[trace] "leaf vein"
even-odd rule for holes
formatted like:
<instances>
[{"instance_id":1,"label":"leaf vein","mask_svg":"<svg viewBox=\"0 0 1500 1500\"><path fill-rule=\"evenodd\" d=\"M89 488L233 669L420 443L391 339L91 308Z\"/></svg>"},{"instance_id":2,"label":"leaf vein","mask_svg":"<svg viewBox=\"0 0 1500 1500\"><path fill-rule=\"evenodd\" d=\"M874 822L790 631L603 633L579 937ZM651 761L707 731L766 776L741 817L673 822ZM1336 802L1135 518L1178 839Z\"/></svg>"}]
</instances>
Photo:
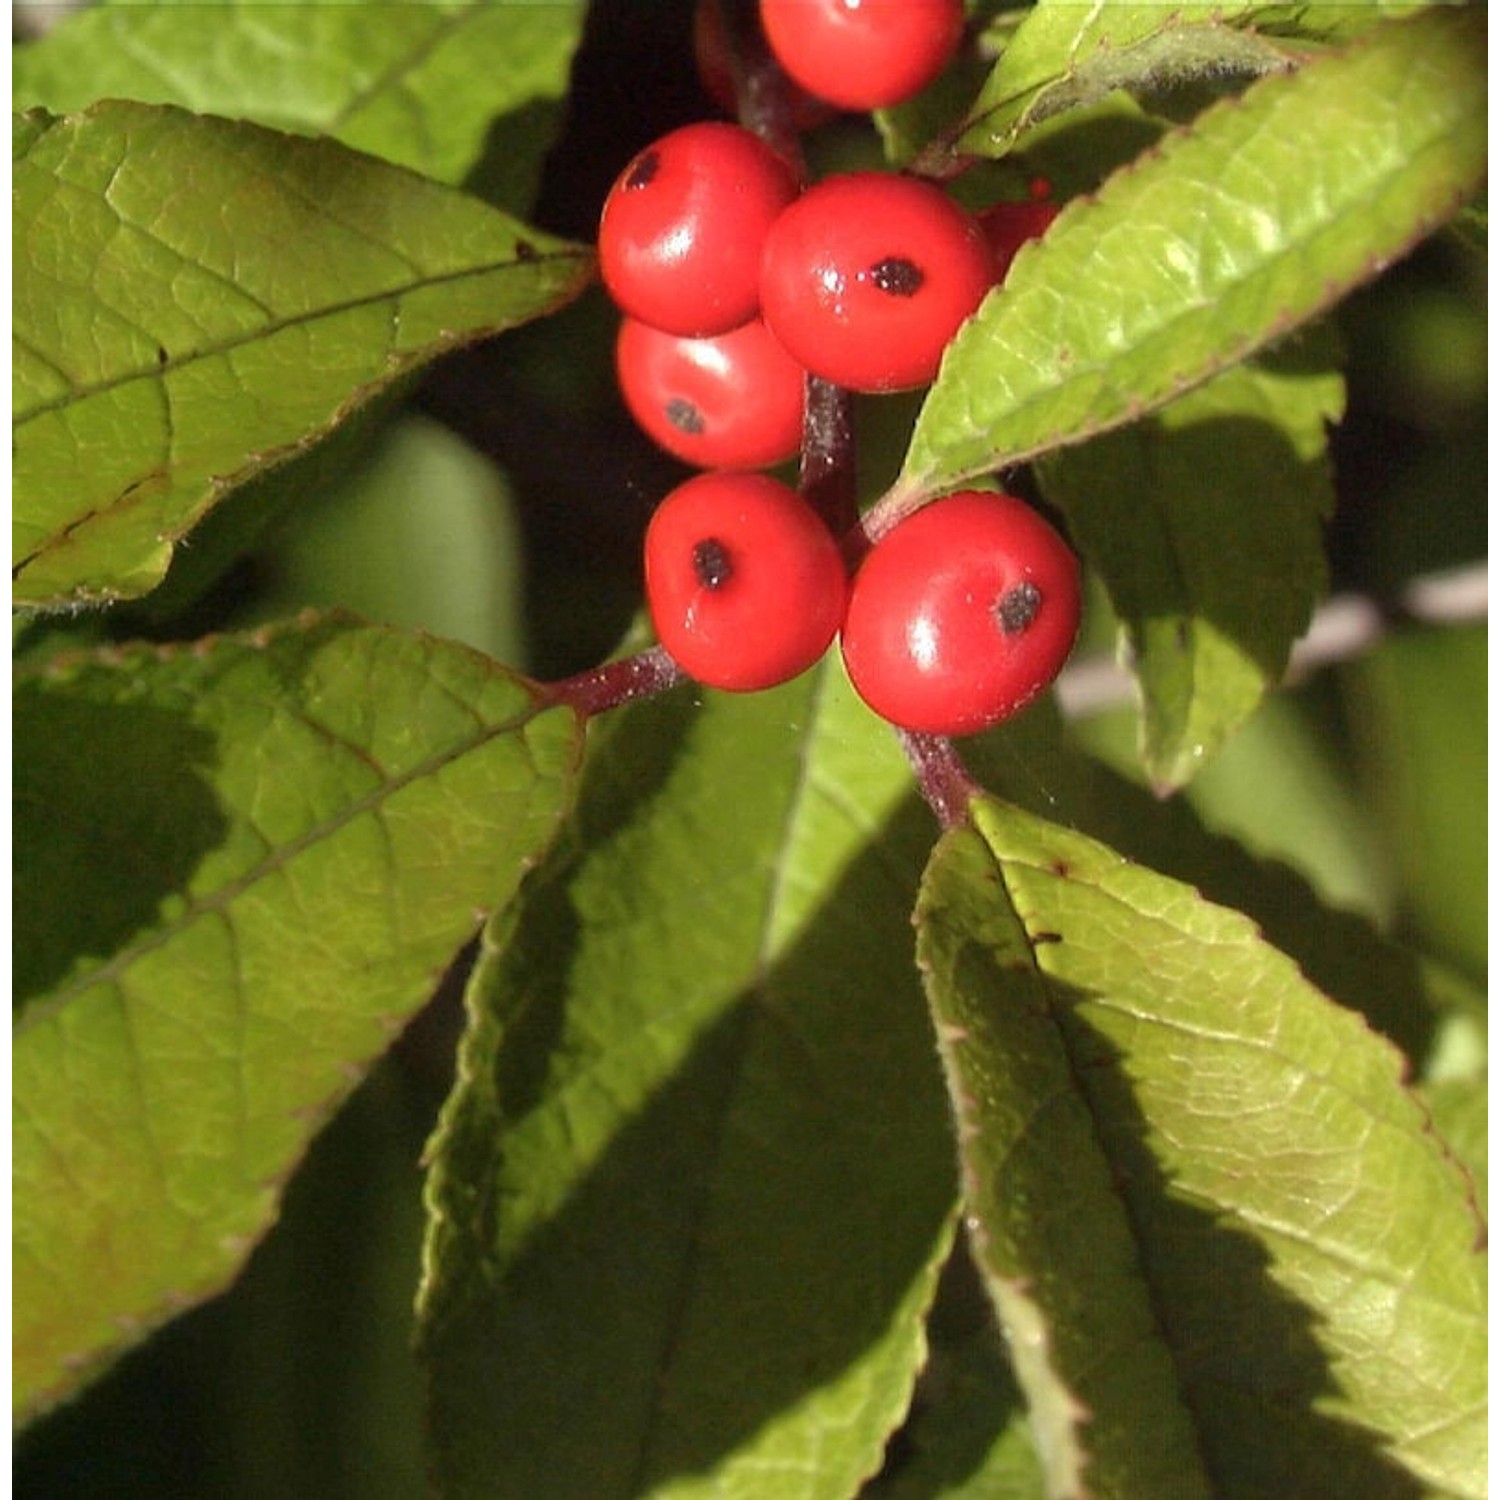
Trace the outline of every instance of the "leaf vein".
<instances>
[{"instance_id":1,"label":"leaf vein","mask_svg":"<svg viewBox=\"0 0 1500 1500\"><path fill-rule=\"evenodd\" d=\"M484 730L473 737L447 747L381 783L293 839L268 850L266 855L240 874L212 891L189 899L181 915L112 955L106 962L77 976L49 997L30 1003L15 1028L14 1037L57 1018L73 999L102 983L118 983L140 957L163 947L207 914L225 914L235 901L267 879L279 874L301 855L368 814L378 813L387 801L406 788L529 723L543 705L536 704Z\"/></svg>"},{"instance_id":2,"label":"leaf vein","mask_svg":"<svg viewBox=\"0 0 1500 1500\"><path fill-rule=\"evenodd\" d=\"M582 258L577 250L538 255L527 262L501 261L423 277L413 282L320 305L303 313L281 316L272 327L258 327L195 348L144 369L124 371L78 389L78 399L91 399L141 380L159 379L202 361L229 355L265 339L363 309L376 308L392 300L398 301L431 288L454 285L518 269L533 270L538 264L576 262ZM12 428L17 431L34 419L71 404L73 396L49 400L18 414Z\"/></svg>"}]
</instances>

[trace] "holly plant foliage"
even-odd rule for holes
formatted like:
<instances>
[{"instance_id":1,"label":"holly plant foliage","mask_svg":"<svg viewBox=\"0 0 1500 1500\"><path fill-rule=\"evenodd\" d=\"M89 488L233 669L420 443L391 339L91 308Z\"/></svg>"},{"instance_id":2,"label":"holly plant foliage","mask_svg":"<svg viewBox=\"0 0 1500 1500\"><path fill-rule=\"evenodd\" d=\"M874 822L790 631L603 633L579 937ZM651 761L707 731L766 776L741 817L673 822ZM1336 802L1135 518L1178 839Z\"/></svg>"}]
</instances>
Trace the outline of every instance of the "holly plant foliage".
<instances>
[{"instance_id":1,"label":"holly plant foliage","mask_svg":"<svg viewBox=\"0 0 1500 1500\"><path fill-rule=\"evenodd\" d=\"M1483 7L1387 3L934 5L946 28L916 84L855 109L793 84L749 3L97 6L50 19L13 48L14 1403L22 1473L62 1494L166 1493L575 1497L1481 1497L1485 1492L1483 873L1472 857L1483 794L1482 633L1405 618L1373 627L1332 666L1288 677L1292 648L1333 593L1408 595L1452 555L1484 487L1444 425L1478 346L1487 88ZM944 199L979 278L916 374L820 375L825 336L808 302L801 454L763 480L699 482L729 514L740 490L775 491L776 519L748 525L742 556L693 519L665 565L690 617L680 663L656 640L641 577L646 521L689 474L633 424L615 384L616 306L601 288L593 246L610 185L666 171L650 142L697 120L733 121L774 164L768 225L825 177ZM1077 598L1054 621L1044 663L951 737L862 700L838 640L848 573L952 493L1003 490L1084 605L1070 666ZM898 569L863 605L875 678L905 693L888 613L912 590ZM914 308L940 278L892 248L861 297ZM1427 350L1401 449L1381 415L1391 351ZM1058 605L1030 574L998 606L1003 633L1023 636ZM886 220L854 208L803 234L862 243ZM175 1459L146 1455L138 1433L167 1412ZM1426 442L1450 465L1429 485L1412 455ZM665 404L670 425L694 435L698 406ZM934 526L927 567L964 539ZM722 605L728 644L693 634ZM856 330L861 373L886 341Z\"/></svg>"}]
</instances>

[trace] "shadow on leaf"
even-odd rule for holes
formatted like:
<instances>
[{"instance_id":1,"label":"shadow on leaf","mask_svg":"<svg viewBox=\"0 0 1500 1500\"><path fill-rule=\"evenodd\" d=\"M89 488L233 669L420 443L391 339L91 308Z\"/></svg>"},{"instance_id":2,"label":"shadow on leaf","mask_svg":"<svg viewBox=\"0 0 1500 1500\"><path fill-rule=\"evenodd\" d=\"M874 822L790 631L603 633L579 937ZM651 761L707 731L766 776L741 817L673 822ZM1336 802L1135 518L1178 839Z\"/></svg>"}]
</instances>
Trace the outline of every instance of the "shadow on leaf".
<instances>
[{"instance_id":1,"label":"shadow on leaf","mask_svg":"<svg viewBox=\"0 0 1500 1500\"><path fill-rule=\"evenodd\" d=\"M1080 1014L1096 998L1050 981L1051 1007L1097 1127L1136 1240L1153 1309L1172 1359L1215 1495L1230 1499L1324 1500L1331 1495L1358 1495L1364 1500L1415 1500L1427 1491L1382 1451L1379 1435L1326 1409L1330 1402L1349 1403L1317 1338L1318 1314L1276 1283L1270 1256L1256 1239L1186 1197L1152 1149L1153 1127L1144 1112L1124 1055Z\"/></svg>"},{"instance_id":2,"label":"shadow on leaf","mask_svg":"<svg viewBox=\"0 0 1500 1500\"><path fill-rule=\"evenodd\" d=\"M812 1464L834 1484L853 1484L879 1466L886 1439L903 1417L919 1357L920 1322L950 1242L954 1189L952 1136L911 956L907 915L932 832L928 810L913 798L847 868L777 960L746 985L688 963L682 979L650 999L637 1036L606 1041L564 1013L586 983L589 930L576 907L577 869L553 866L528 888L519 926L476 1000L497 1021L467 1061L476 1070L462 1108L449 1111L444 1206L453 1226L431 1278L422 1341L430 1381L434 1466L447 1494L605 1499L649 1493L672 1481L777 1463ZM593 840L629 840L696 710L687 702L666 711L668 750L633 732L656 714L623 715L609 752Z\"/></svg>"},{"instance_id":3,"label":"shadow on leaf","mask_svg":"<svg viewBox=\"0 0 1500 1500\"><path fill-rule=\"evenodd\" d=\"M191 881L203 857L222 843L228 824L210 781L218 758L214 737L182 714L150 704L95 700L54 690L44 678L18 681L13 706L15 859L27 875L14 888L13 1004L17 1010L69 977L103 962L160 924L171 902L185 902Z\"/></svg>"}]
</instances>

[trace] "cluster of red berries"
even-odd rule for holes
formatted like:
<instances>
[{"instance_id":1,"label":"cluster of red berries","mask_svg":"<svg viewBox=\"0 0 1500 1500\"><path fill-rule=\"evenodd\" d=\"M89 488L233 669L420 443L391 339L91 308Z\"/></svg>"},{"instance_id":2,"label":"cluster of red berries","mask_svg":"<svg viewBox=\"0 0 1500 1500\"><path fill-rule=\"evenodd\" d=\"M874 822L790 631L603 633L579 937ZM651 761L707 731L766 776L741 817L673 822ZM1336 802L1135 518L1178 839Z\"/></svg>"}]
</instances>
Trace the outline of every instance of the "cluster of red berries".
<instances>
[{"instance_id":1,"label":"cluster of red berries","mask_svg":"<svg viewBox=\"0 0 1500 1500\"><path fill-rule=\"evenodd\" d=\"M1042 517L1018 498L970 490L936 499L899 523L868 552L849 582L841 551L821 518L796 491L765 474L719 470L692 478L669 494L654 513L645 542L646 595L661 644L688 674L710 686L747 692L784 682L817 662L837 634L851 682L869 707L900 728L950 736L974 733L1009 718L1029 703L1057 675L1072 646L1079 620L1079 566L1066 544Z\"/></svg>"},{"instance_id":2,"label":"cluster of red berries","mask_svg":"<svg viewBox=\"0 0 1500 1500\"><path fill-rule=\"evenodd\" d=\"M861 559L852 580L838 541L806 498L758 470L791 458L801 446L807 377L861 393L886 393L930 383L951 338L997 282L1021 238L1041 232L1055 210L1044 201L974 217L928 180L871 171L834 175L803 188L793 167L757 135L735 124L708 122L677 129L637 155L616 180L603 209L598 243L602 280L624 315L615 360L623 397L638 422L665 450L709 472L678 486L655 511L645 541L646 595L661 644L685 672L708 685L741 692L775 685L812 666L838 635L852 683L871 708L902 728L949 735L974 732L1012 715L1054 677L1071 647L1079 616L1078 564L1059 536L1021 500L977 491L941 498L900 522ZM760 23L777 62L812 97L842 108L882 107L924 86L944 68L963 32L960 0L869 0L864 4L761 1Z\"/></svg>"}]
</instances>

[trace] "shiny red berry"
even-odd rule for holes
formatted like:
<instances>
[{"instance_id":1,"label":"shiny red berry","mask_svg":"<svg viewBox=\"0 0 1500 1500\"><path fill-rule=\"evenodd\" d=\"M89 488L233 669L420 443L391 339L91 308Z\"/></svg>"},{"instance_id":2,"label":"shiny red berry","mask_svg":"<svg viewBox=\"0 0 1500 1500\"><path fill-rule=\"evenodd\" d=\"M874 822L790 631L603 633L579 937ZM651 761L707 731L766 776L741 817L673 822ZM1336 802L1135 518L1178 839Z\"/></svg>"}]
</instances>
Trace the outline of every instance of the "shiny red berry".
<instances>
[{"instance_id":1,"label":"shiny red berry","mask_svg":"<svg viewBox=\"0 0 1500 1500\"><path fill-rule=\"evenodd\" d=\"M860 172L827 178L813 186L779 216L765 242L760 288L762 317L793 358L810 371L838 385L865 392L896 391L932 381L949 340L980 303L994 281L993 257L983 231L969 214L931 183L886 173Z\"/></svg>"},{"instance_id":2,"label":"shiny red berry","mask_svg":"<svg viewBox=\"0 0 1500 1500\"><path fill-rule=\"evenodd\" d=\"M964 19L962 0L761 0L760 13L765 39L786 73L808 92L842 108L861 111L892 106L912 96L939 76L955 53L962 35Z\"/></svg>"},{"instance_id":3,"label":"shiny red berry","mask_svg":"<svg viewBox=\"0 0 1500 1500\"><path fill-rule=\"evenodd\" d=\"M666 333L630 318L623 320L616 342L616 370L621 393L635 420L661 447L687 463L704 468L760 468L787 460L798 452L802 435L804 373L757 318L727 333L710 338L687 338Z\"/></svg>"},{"instance_id":4,"label":"shiny red berry","mask_svg":"<svg viewBox=\"0 0 1500 1500\"><path fill-rule=\"evenodd\" d=\"M854 577L840 643L854 688L873 710L900 728L950 736L977 732L1015 715L1055 678L1072 648L1081 615L1078 562L1064 541L1044 519L1018 498L988 493L962 492L936 500L899 523L873 546Z\"/></svg>"},{"instance_id":5,"label":"shiny red berry","mask_svg":"<svg viewBox=\"0 0 1500 1500\"><path fill-rule=\"evenodd\" d=\"M766 475L717 470L692 478L668 495L654 513L645 538L645 580L648 605L661 645L688 674L708 686L734 691L758 690L789 680L814 664L828 648L843 618L848 582L839 549L819 516L797 492Z\"/></svg>"},{"instance_id":6,"label":"shiny red berry","mask_svg":"<svg viewBox=\"0 0 1500 1500\"><path fill-rule=\"evenodd\" d=\"M731 118L739 114L734 62L720 7L720 0L698 0L693 16L693 51L698 75L706 93ZM813 97L792 83L787 90L792 126L799 130L810 130L830 118L834 111L827 102Z\"/></svg>"},{"instance_id":7,"label":"shiny red berry","mask_svg":"<svg viewBox=\"0 0 1500 1500\"><path fill-rule=\"evenodd\" d=\"M797 195L797 183L791 167L756 136L734 124L706 121L673 131L637 155L612 186L601 216L598 250L601 276L610 295L626 313L662 330L689 336L710 336L738 327L757 313L760 256L766 235L778 215Z\"/></svg>"}]
</instances>

